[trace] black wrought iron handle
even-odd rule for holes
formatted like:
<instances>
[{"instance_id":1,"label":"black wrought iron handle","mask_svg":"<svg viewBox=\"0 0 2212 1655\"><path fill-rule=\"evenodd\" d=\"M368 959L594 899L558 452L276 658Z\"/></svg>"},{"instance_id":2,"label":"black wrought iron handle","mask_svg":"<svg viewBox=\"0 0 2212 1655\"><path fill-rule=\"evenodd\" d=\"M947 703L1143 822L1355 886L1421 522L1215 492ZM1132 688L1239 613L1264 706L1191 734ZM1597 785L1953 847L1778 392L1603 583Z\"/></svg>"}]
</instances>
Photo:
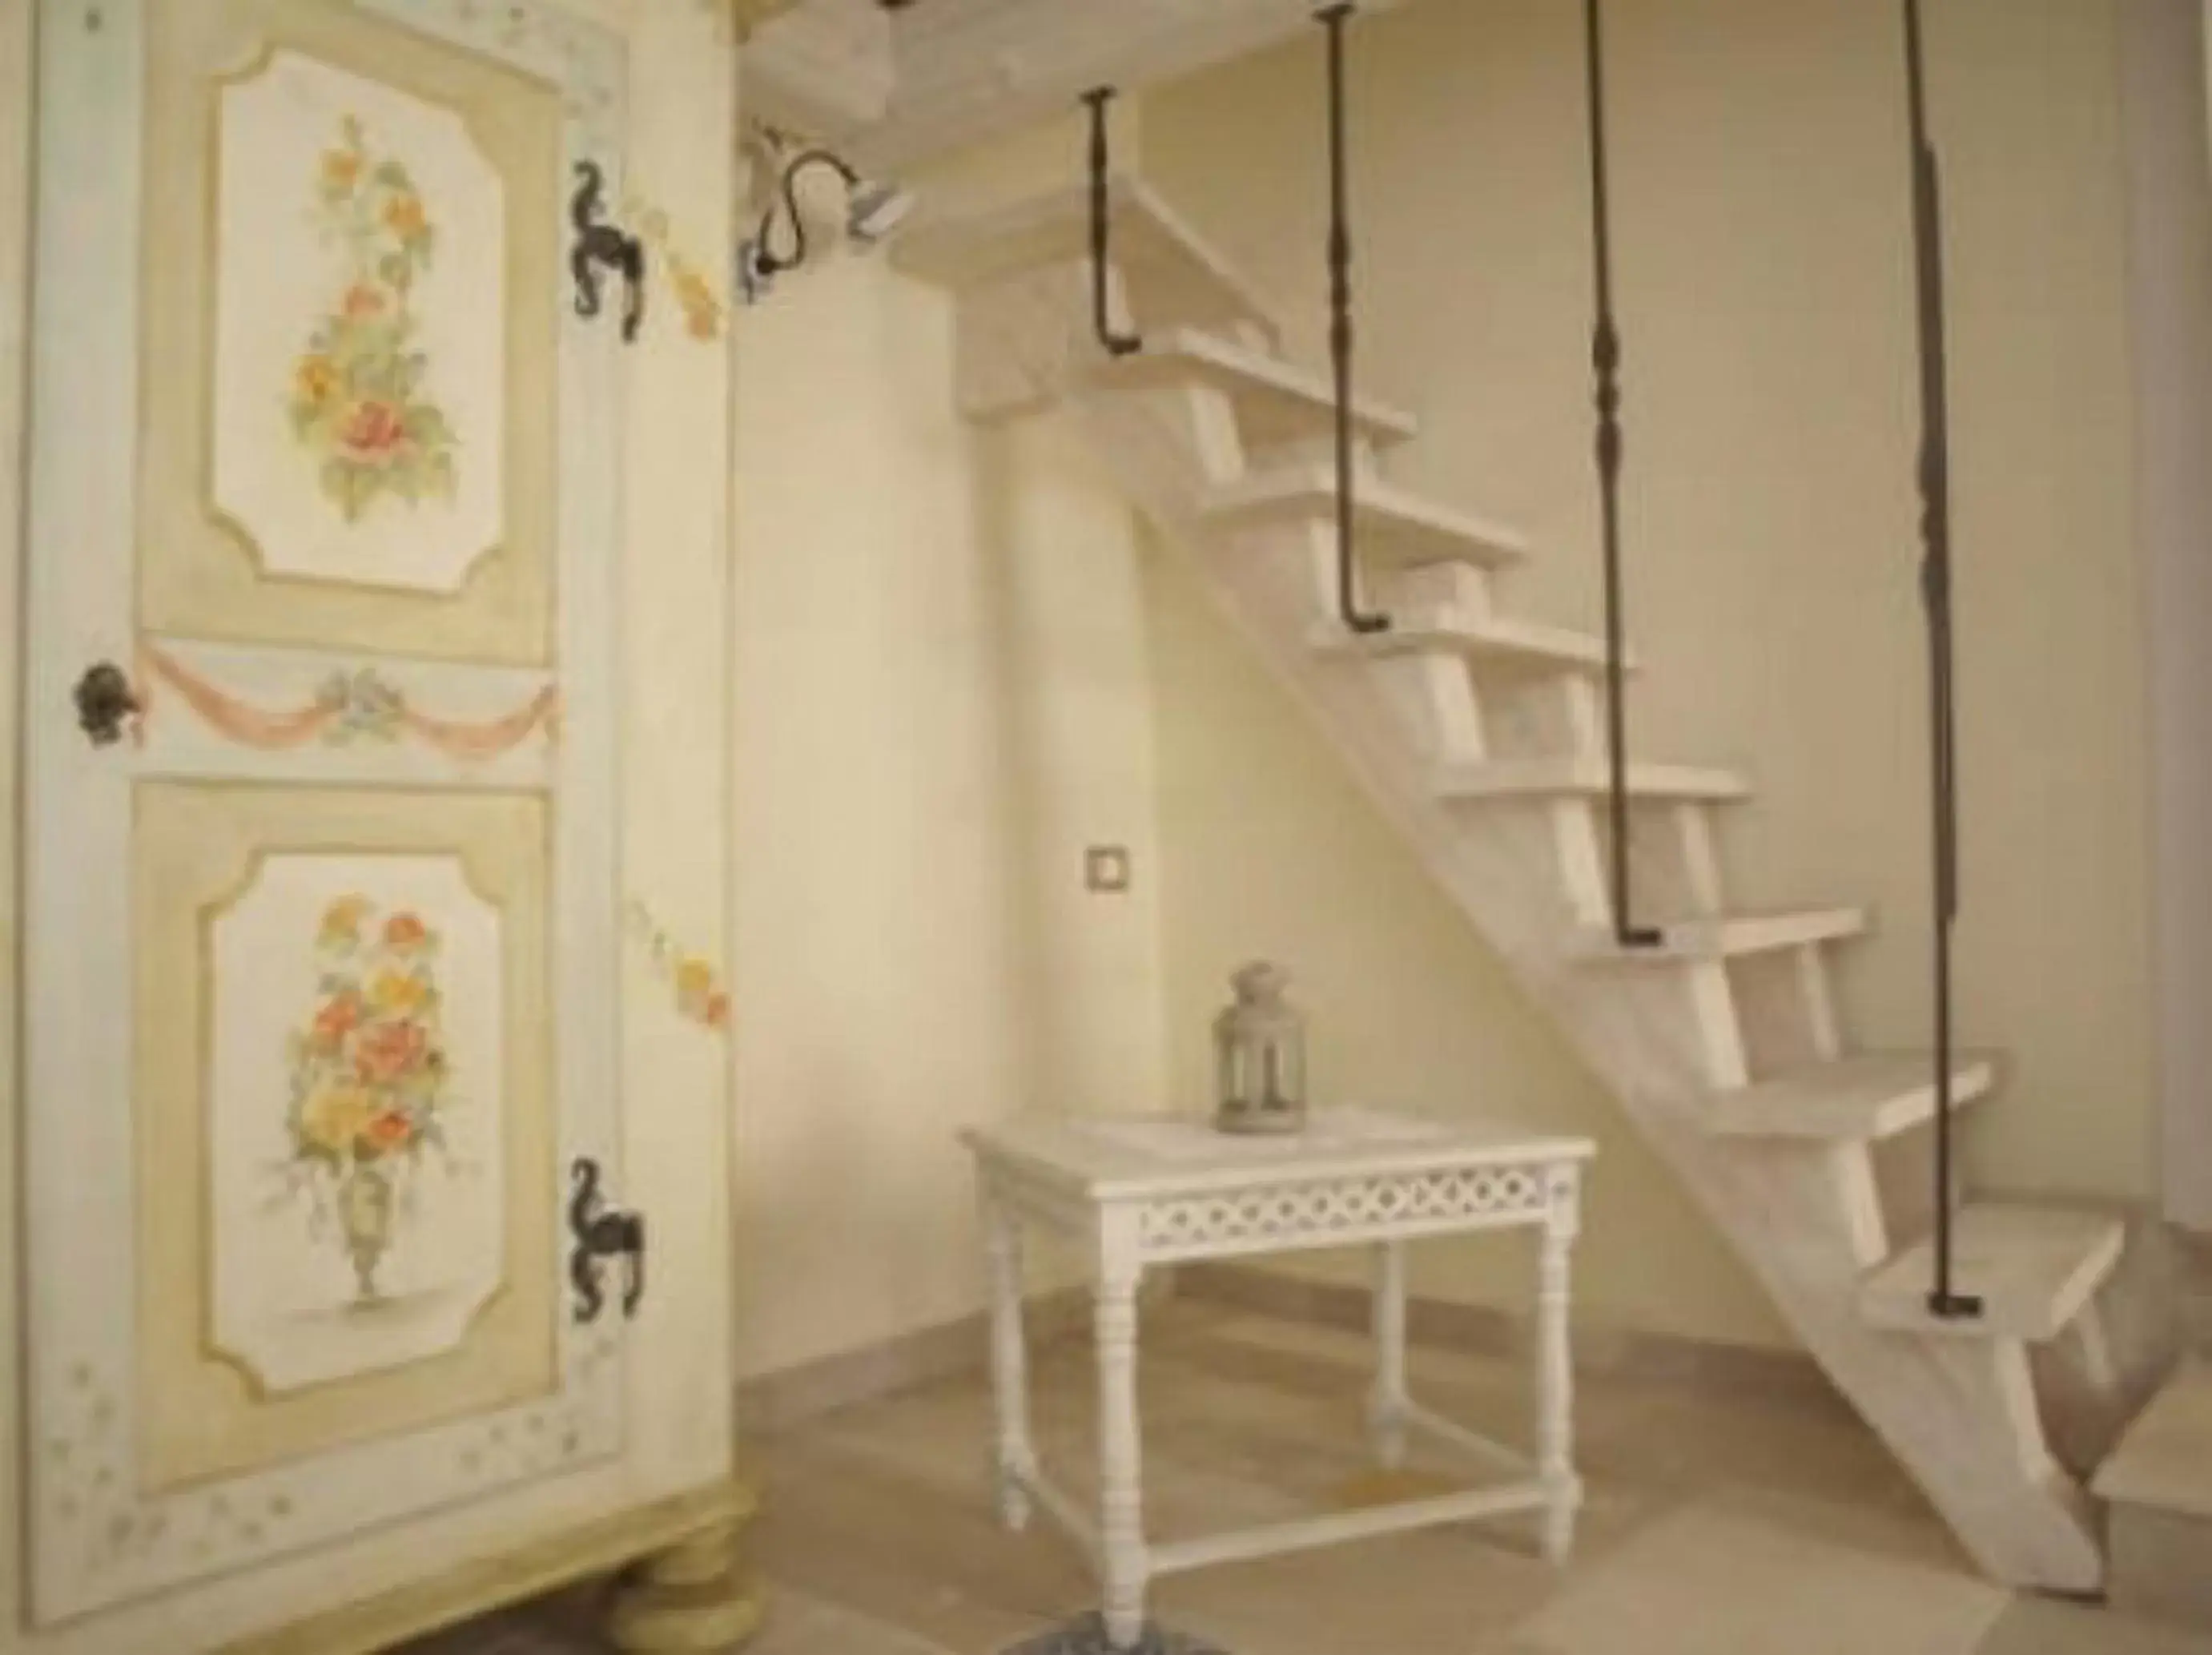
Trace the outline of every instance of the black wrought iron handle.
<instances>
[{"instance_id":1,"label":"black wrought iron handle","mask_svg":"<svg viewBox=\"0 0 2212 1655\"><path fill-rule=\"evenodd\" d=\"M585 160L575 166L578 185L570 206L574 237L570 257L577 314L586 318L598 317L603 307L603 271L611 271L622 277L625 288L622 329L624 342L635 342L642 324L645 303L645 256L641 240L605 219L605 173L598 163Z\"/></svg>"},{"instance_id":2,"label":"black wrought iron handle","mask_svg":"<svg viewBox=\"0 0 2212 1655\"><path fill-rule=\"evenodd\" d=\"M1109 298L1111 240L1109 106L1118 94L1113 87L1099 87L1084 94L1083 101L1090 111L1089 184L1091 248L1094 331L1102 348L1112 357L1136 355L1145 348L1141 335L1117 332L1111 323Z\"/></svg>"},{"instance_id":3,"label":"black wrought iron handle","mask_svg":"<svg viewBox=\"0 0 2212 1655\"><path fill-rule=\"evenodd\" d=\"M109 746L121 739L127 724L143 712L143 706L124 671L112 661L101 661L88 668L76 685L72 694L79 724L94 746Z\"/></svg>"},{"instance_id":4,"label":"black wrought iron handle","mask_svg":"<svg viewBox=\"0 0 2212 1655\"><path fill-rule=\"evenodd\" d=\"M603 1172L597 1160L580 1157L573 1164L569 1225L574 1241L568 1269L575 1300L572 1314L576 1323L586 1325L597 1321L605 1307L606 1292L602 1280L603 1261L619 1257L623 1263L622 1310L626 1319L635 1317L642 1302L646 1287L645 1261L646 1230L641 1214L608 1208L602 1193Z\"/></svg>"}]
</instances>

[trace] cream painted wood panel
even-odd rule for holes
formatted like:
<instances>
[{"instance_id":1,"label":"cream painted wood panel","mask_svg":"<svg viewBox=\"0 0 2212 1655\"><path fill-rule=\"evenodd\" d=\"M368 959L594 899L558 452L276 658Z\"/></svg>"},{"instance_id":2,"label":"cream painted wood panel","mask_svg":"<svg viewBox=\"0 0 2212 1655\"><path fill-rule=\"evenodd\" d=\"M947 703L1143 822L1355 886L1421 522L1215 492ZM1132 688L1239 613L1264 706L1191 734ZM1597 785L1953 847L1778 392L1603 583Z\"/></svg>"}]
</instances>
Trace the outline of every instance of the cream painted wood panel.
<instances>
[{"instance_id":1,"label":"cream painted wood panel","mask_svg":"<svg viewBox=\"0 0 2212 1655\"><path fill-rule=\"evenodd\" d=\"M572 168L594 160L623 200L633 56L691 63L665 90L678 123L727 122L725 44L708 12L641 25L619 4L587 17L532 0L43 0L37 9L36 302L30 332L22 875L24 1278L20 1527L23 1599L0 1645L70 1655L210 1648L574 1524L727 1477L728 1427L696 1405L727 1390L726 1268L659 1272L641 1319L572 1317L566 1208L576 1158L604 1165L611 1200L667 1213L673 1243L701 1249L727 1232L720 1044L670 1062L624 1025L624 598L666 593L619 556L640 520L624 495L639 459L623 394L633 370L613 319L576 317L565 262ZM681 566L718 578L725 490L721 351L651 374L697 426L672 447L695 474L665 490L699 521ZM112 664L140 704L105 743L78 726L72 695L94 663ZM717 711L719 644L678 632L671 659L706 667ZM623 1104L641 1067L657 1074L648 1133ZM666 1420L674 1402L695 1408L679 1450ZM689 928L713 947L719 915Z\"/></svg>"}]
</instances>

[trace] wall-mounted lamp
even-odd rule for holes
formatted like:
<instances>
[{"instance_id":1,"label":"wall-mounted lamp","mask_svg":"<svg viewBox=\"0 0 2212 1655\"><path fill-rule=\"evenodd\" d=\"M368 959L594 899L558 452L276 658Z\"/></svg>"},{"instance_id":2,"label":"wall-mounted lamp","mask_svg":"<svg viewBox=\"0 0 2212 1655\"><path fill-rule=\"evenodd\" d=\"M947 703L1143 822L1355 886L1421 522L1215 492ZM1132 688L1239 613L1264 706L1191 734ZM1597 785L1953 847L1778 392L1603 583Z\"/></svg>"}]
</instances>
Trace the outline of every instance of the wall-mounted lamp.
<instances>
[{"instance_id":1,"label":"wall-mounted lamp","mask_svg":"<svg viewBox=\"0 0 2212 1655\"><path fill-rule=\"evenodd\" d=\"M914 209L915 198L911 191L887 181L870 179L826 148L806 149L781 167L776 188L754 234L739 246L738 283L741 297L750 305L767 296L778 274L802 266L808 254L808 234L797 198L798 179L810 167L828 167L842 180L848 192L847 237L856 247L871 247L891 234ZM780 210L790 228L788 252L778 252L770 240Z\"/></svg>"}]
</instances>

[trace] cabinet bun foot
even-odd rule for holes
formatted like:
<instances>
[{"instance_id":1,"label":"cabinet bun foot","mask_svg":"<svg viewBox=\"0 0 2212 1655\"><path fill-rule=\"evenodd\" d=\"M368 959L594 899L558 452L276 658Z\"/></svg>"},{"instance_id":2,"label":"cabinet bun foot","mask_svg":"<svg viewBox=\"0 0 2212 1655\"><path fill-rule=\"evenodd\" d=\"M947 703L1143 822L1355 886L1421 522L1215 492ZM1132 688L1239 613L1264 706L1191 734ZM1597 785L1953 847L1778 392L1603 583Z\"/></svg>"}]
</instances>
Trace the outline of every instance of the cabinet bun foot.
<instances>
[{"instance_id":1,"label":"cabinet bun foot","mask_svg":"<svg viewBox=\"0 0 2212 1655\"><path fill-rule=\"evenodd\" d=\"M764 1617L763 1595L745 1560L744 1533L747 1519L720 1522L641 1561L613 1593L605 1629L611 1645L624 1655L728 1655L750 1640Z\"/></svg>"}]
</instances>

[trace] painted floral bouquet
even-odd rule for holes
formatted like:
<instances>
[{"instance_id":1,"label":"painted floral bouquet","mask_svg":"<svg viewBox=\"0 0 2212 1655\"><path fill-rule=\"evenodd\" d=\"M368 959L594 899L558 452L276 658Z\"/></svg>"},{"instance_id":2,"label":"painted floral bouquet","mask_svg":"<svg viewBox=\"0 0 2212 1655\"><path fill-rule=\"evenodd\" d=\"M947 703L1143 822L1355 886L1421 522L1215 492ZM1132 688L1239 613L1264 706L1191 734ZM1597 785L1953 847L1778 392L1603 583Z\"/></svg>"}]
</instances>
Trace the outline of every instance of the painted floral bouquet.
<instances>
[{"instance_id":1,"label":"painted floral bouquet","mask_svg":"<svg viewBox=\"0 0 2212 1655\"><path fill-rule=\"evenodd\" d=\"M290 1036L292 1088L289 1128L296 1159L326 1163L334 1171L353 1161L416 1155L425 1145L442 1144L437 1117L448 1077L435 973L438 936L414 912L398 911L375 925L375 904L350 895L331 903L324 913L316 949L319 976L317 1001L310 1019Z\"/></svg>"},{"instance_id":2,"label":"painted floral bouquet","mask_svg":"<svg viewBox=\"0 0 2212 1655\"><path fill-rule=\"evenodd\" d=\"M389 494L413 505L428 497L451 499L456 484L456 435L442 410L423 391L430 362L419 345L419 322L410 304L417 280L431 265L437 234L408 168L398 160L374 158L361 120L347 115L338 143L322 155L315 200L325 234L346 251L348 279L344 290L316 326L294 369L289 410L294 435L320 460L319 485L350 523L358 521L379 499Z\"/></svg>"},{"instance_id":3,"label":"painted floral bouquet","mask_svg":"<svg viewBox=\"0 0 2212 1655\"><path fill-rule=\"evenodd\" d=\"M330 1195L366 1300L375 1299L374 1269L390 1243L398 1171L416 1165L427 1149L447 1150L440 1112L448 1105L451 1074L441 1023L441 997L435 974L440 938L416 913L401 910L384 915L370 899L352 894L331 902L324 911L316 942L317 990L312 1013L288 1037L290 1083L286 1124L292 1153L284 1171L289 1194L311 1188L320 1215L324 1194Z\"/></svg>"}]
</instances>

